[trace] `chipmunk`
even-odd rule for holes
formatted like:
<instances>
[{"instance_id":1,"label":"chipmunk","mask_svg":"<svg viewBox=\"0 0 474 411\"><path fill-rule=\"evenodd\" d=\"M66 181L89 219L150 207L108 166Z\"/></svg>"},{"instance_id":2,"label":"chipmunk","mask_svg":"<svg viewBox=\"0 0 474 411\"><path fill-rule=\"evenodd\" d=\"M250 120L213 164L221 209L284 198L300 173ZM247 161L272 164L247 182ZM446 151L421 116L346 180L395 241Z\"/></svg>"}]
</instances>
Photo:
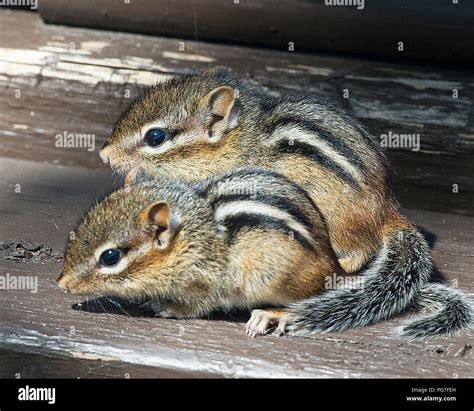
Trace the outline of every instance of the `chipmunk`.
<instances>
[{"instance_id":1,"label":"chipmunk","mask_svg":"<svg viewBox=\"0 0 474 411\"><path fill-rule=\"evenodd\" d=\"M96 292L140 300L151 299L153 303L146 302L161 316L183 318L201 317L216 309L244 308L265 305L282 306L324 291L325 276L345 275L332 249L323 219L305 192L286 178L270 171L240 170L193 185L178 182L144 181L129 185L113 193L93 208L79 225L67 247L63 271L58 281L60 286L75 293L92 293ZM264 332L269 322L282 313L279 309L256 312L247 332L253 335ZM253 321L259 312L258 321Z\"/></svg>"},{"instance_id":2,"label":"chipmunk","mask_svg":"<svg viewBox=\"0 0 474 411\"><path fill-rule=\"evenodd\" d=\"M331 316L313 318L312 324L300 319L308 331L341 330L387 319L409 307L430 277L433 267L429 246L413 225L399 213L399 205L390 185L391 175L386 158L379 144L361 125L333 106L308 97L290 96L270 97L259 94L220 67L200 74L178 77L151 87L131 105L116 124L111 136L99 154L116 171L132 176L140 169L155 177L176 178L192 181L247 165L264 167L286 176L306 190L324 218L332 247L342 268L349 273L355 273L371 262L373 276L364 290L352 292L342 290L313 303L315 315L331 312Z\"/></svg>"},{"instance_id":3,"label":"chipmunk","mask_svg":"<svg viewBox=\"0 0 474 411\"><path fill-rule=\"evenodd\" d=\"M320 300L332 298L334 291L324 293L328 277L347 275L341 267L332 247L324 219L305 191L286 177L265 169L245 168L214 176L199 182L183 182L136 176L130 184L114 192L92 208L78 226L67 247L63 270L58 280L60 287L74 293L98 293L143 301L161 317L186 318L201 317L217 309L247 308L254 309L246 327L247 333L252 336L267 334L271 329L277 334L307 335L314 331L314 326L328 321L332 315L352 317L349 309L343 312L314 311ZM456 291L451 290L452 301L439 301L442 312L423 320L423 336L427 336L426 323L431 324L430 335L456 332L465 328L466 306ZM445 295L443 285L424 287L414 300L422 307L431 304L441 295ZM405 327L404 332L417 335L420 319ZM377 291L369 271L367 281L368 293ZM388 289L388 298L396 298L397 289ZM374 270L377 282L377 261L368 270ZM457 304L457 310L447 306Z\"/></svg>"}]
</instances>

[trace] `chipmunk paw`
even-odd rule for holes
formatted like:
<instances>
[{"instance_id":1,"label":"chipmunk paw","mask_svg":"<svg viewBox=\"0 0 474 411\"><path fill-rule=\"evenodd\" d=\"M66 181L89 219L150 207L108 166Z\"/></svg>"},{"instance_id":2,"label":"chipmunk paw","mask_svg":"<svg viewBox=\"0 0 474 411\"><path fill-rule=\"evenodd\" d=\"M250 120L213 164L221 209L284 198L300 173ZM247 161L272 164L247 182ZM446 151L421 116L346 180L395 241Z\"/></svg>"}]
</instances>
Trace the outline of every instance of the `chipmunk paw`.
<instances>
[{"instance_id":1,"label":"chipmunk paw","mask_svg":"<svg viewBox=\"0 0 474 411\"><path fill-rule=\"evenodd\" d=\"M253 338L254 338L258 335L263 335L268 334L271 330L273 335L281 336L286 333L286 328L289 318L285 309L256 309L252 310L251 317L246 325L246 334Z\"/></svg>"}]
</instances>

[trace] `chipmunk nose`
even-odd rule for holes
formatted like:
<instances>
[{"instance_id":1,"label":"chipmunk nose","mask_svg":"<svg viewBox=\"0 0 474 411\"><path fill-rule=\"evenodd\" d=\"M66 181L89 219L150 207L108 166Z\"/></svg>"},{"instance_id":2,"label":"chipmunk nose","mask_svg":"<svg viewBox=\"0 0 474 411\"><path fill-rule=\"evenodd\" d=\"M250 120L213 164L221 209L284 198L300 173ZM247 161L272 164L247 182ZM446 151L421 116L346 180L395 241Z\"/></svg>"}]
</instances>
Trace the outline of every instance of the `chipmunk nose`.
<instances>
[{"instance_id":1,"label":"chipmunk nose","mask_svg":"<svg viewBox=\"0 0 474 411\"><path fill-rule=\"evenodd\" d=\"M104 164L108 164L109 162L109 157L106 152L105 152L103 148L99 153L100 156Z\"/></svg>"},{"instance_id":2,"label":"chipmunk nose","mask_svg":"<svg viewBox=\"0 0 474 411\"><path fill-rule=\"evenodd\" d=\"M107 143L107 146L105 146L100 150L99 154L104 164L108 164L112 167L113 167L115 163L114 160L111 155L110 150L110 145L109 147Z\"/></svg>"}]
</instances>

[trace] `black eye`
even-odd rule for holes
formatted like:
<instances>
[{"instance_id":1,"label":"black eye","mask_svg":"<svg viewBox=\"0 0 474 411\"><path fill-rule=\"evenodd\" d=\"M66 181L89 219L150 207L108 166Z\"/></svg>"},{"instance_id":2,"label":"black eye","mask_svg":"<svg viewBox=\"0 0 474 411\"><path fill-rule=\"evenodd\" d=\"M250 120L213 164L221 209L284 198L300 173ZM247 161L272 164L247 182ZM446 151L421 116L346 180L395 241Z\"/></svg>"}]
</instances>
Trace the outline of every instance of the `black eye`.
<instances>
[{"instance_id":1,"label":"black eye","mask_svg":"<svg viewBox=\"0 0 474 411\"><path fill-rule=\"evenodd\" d=\"M157 128L152 128L154 129L151 129L146 132L144 141L148 146L155 147L160 145L166 141L168 135L167 132L161 129Z\"/></svg>"},{"instance_id":2,"label":"black eye","mask_svg":"<svg viewBox=\"0 0 474 411\"><path fill-rule=\"evenodd\" d=\"M120 260L122 256L122 252L118 249L108 249L101 254L99 260L100 265L106 267L110 267L116 265Z\"/></svg>"}]
</instances>

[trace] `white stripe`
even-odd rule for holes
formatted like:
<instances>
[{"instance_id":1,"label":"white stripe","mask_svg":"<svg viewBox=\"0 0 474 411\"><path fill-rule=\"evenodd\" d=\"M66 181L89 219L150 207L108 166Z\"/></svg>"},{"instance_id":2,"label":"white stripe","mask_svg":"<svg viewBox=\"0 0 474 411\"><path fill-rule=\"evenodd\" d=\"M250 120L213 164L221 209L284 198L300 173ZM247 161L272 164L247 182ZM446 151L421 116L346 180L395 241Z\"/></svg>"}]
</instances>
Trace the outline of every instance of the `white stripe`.
<instances>
[{"instance_id":1,"label":"white stripe","mask_svg":"<svg viewBox=\"0 0 474 411\"><path fill-rule=\"evenodd\" d=\"M278 208L256 201L235 201L224 204L218 207L215 213L215 221L223 221L226 217L239 214L258 214L284 221L289 226L291 230L297 232L307 240L307 241L312 242L313 240L311 235L305 227L294 219L289 213Z\"/></svg>"},{"instance_id":2,"label":"white stripe","mask_svg":"<svg viewBox=\"0 0 474 411\"><path fill-rule=\"evenodd\" d=\"M293 139L309 145L313 147L332 160L354 177L359 177L359 170L343 155L337 151L329 144L319 137L317 133L314 133L297 126L284 127L280 128L275 131L273 141L288 140L290 145Z\"/></svg>"}]
</instances>

